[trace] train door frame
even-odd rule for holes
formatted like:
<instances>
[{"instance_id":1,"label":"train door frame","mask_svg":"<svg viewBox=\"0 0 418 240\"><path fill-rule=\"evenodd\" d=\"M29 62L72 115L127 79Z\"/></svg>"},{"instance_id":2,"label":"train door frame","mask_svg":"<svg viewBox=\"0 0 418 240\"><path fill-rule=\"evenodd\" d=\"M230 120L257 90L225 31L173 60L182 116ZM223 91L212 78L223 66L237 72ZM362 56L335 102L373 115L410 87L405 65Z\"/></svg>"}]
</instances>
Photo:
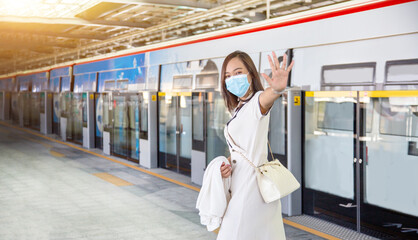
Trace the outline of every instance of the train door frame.
<instances>
[{"instance_id":1,"label":"train door frame","mask_svg":"<svg viewBox=\"0 0 418 240\"><path fill-rule=\"evenodd\" d=\"M82 95L83 102L82 107L82 143L83 147L88 148L94 148L95 146L95 103L94 92L83 92Z\"/></svg>"},{"instance_id":2,"label":"train door frame","mask_svg":"<svg viewBox=\"0 0 418 240\"><path fill-rule=\"evenodd\" d=\"M7 91L0 91L1 97L0 95L1 100L0 113L0 120L1 120L5 121L10 119L11 117L11 93Z\"/></svg>"},{"instance_id":3,"label":"train door frame","mask_svg":"<svg viewBox=\"0 0 418 240\"><path fill-rule=\"evenodd\" d=\"M411 106L407 99L411 97L417 99L417 90L410 90L390 91L373 91L369 92L359 91L360 96L367 94L368 97L370 93L371 105L369 105L365 102L359 100L359 112L358 116L359 134L357 142L359 149L356 153L359 158L357 158L358 172L358 199L360 206L359 210L360 228L372 226L382 232L390 234L403 239L416 239L418 227L417 218L410 214L379 206L375 203L366 202L371 199L367 197L367 190L370 185L368 185L366 176L368 172L367 170L369 162L374 165L376 160L375 156L376 152L369 151L370 144L374 142L367 139L367 135L377 131L372 130L368 131L367 119L371 117L372 121L371 128L377 129L381 143L390 144L393 138L409 138L409 144L418 138L412 135L408 137L404 136L391 135L381 129L381 121L384 114L375 114L379 111L382 111L382 100L390 98L396 98L396 94L407 96L405 100L401 98L397 100L406 106ZM405 149L407 154L414 158L418 155L411 153L411 146L406 144L400 148ZM368 111L371 107L374 111L376 106L376 112ZM401 155L398 160L406 160ZM411 118L408 126L413 125ZM379 160L386 162L385 158ZM373 156L369 160L369 154ZM397 225L401 227L393 228ZM400 189L403 186L399 185Z\"/></svg>"},{"instance_id":4,"label":"train door frame","mask_svg":"<svg viewBox=\"0 0 418 240\"><path fill-rule=\"evenodd\" d=\"M131 100L131 96L136 95L138 98L138 102L136 113L134 114L138 113L138 120L135 116L135 124L139 123L140 119L140 106L139 102L140 96L138 92L113 92L111 96L111 104L113 104L112 109L113 107L112 115L113 113L112 120L112 124L113 126L112 131L110 134L110 154L118 157L123 158L136 163L139 164L140 160L140 130L139 125L134 127L133 131L135 131L136 151L135 155L139 156L137 159L131 156L129 152L132 145L130 144L132 139L132 129L130 128L130 124L129 105ZM126 155L115 152L115 143L114 145L115 137L115 129L116 129L115 125L116 111L115 113L116 107L116 102L115 97L120 97L120 96L124 97L124 110L126 113L127 128L122 131L126 131L128 133L124 137L127 144L121 147L126 149Z\"/></svg>"},{"instance_id":5,"label":"train door frame","mask_svg":"<svg viewBox=\"0 0 418 240\"><path fill-rule=\"evenodd\" d=\"M52 104L53 104L52 117L53 117L52 126L52 133L57 135L58 136L62 135L61 134L60 123L61 118L60 101L60 93L58 92L54 92L52 93L53 97ZM58 102L58 106L54 105ZM56 117L57 121L53 121ZM57 110L59 111L56 111Z\"/></svg>"},{"instance_id":6,"label":"train door frame","mask_svg":"<svg viewBox=\"0 0 418 240\"><path fill-rule=\"evenodd\" d=\"M353 140L349 140L346 136L346 142L352 142L353 145L351 151L347 150L348 153L353 155L345 156L352 159L352 169L346 169L346 171L353 171L353 178L349 181L353 183L353 199L346 198L344 197L307 187L305 182L303 185L304 198L303 199L304 213L307 214L326 218L332 213L348 220L350 222L354 222L358 226L359 222L358 221L358 200L357 183L359 185L357 172L358 168L355 159L358 159L356 151L360 149L356 147L357 141L356 136L358 131L357 127L359 119L358 105L356 101L356 96L352 95L351 97L344 94L340 96L336 93L334 94L338 97L346 97L354 99L352 111L353 117L347 121L352 121L353 127L352 131L346 131L349 135L353 134ZM306 131L304 134L304 159L303 159L305 167L307 166L306 151ZM305 94L306 98L315 97L315 93L308 92ZM308 179L304 174L304 182ZM303 128L307 128L305 123ZM308 119L303 119L307 122ZM325 103L329 102L330 101L325 101ZM346 100L349 104L350 101ZM304 113L307 111L305 108ZM329 136L326 133L325 136Z\"/></svg>"},{"instance_id":7,"label":"train door frame","mask_svg":"<svg viewBox=\"0 0 418 240\"><path fill-rule=\"evenodd\" d=\"M52 92L46 91L42 91L44 92L40 92L40 132L46 135L52 133L52 126L53 118L52 114L53 108L53 97Z\"/></svg>"},{"instance_id":8,"label":"train door frame","mask_svg":"<svg viewBox=\"0 0 418 240\"><path fill-rule=\"evenodd\" d=\"M158 165L158 135L157 126L158 128L157 114L158 110L157 109L158 104L157 99L157 92L153 91L139 91L139 98L140 101L139 106L139 128L140 132L139 141L139 164L146 168L156 168Z\"/></svg>"},{"instance_id":9,"label":"train door frame","mask_svg":"<svg viewBox=\"0 0 418 240\"><path fill-rule=\"evenodd\" d=\"M94 136L95 148L97 148L103 150L103 110L104 112L103 103L103 96L108 93L102 92L95 92L94 95L94 132L95 132ZM99 133L101 129L101 136L98 136L98 131Z\"/></svg>"},{"instance_id":10,"label":"train door frame","mask_svg":"<svg viewBox=\"0 0 418 240\"><path fill-rule=\"evenodd\" d=\"M416 218L393 210L370 204L365 201L366 181L365 170L368 159L367 141L372 141L367 139L367 105L366 100L362 100L362 97L373 98L374 91L349 91L347 92L307 92L306 95L313 97L324 98L324 101L331 102L327 98L332 98L330 94L336 95L341 94L346 98L352 98L353 113L352 117L353 130L346 132L353 135L352 140L347 134L346 141L353 141L353 146L351 150L346 152L352 152L352 169L345 169L353 172L353 176L351 180L353 185L353 198L351 199L342 197L335 194L325 192L306 187L306 181L303 185L304 198L303 199L304 213L329 220L361 232L367 232L372 235L376 234L380 234L384 237L394 234L399 237L408 239L407 231L401 231L401 227L397 227L395 232L392 223L400 224L399 226L409 225L411 229L417 226L414 222L416 222ZM388 95L388 93L384 94L380 91L376 91L375 97L380 94ZM323 136L333 135L333 132L325 132ZM306 153L304 153L304 164L306 164ZM405 96L405 92L398 95L401 95ZM371 126L377 129L379 126ZM307 142L303 141L304 145Z\"/></svg>"},{"instance_id":11,"label":"train door frame","mask_svg":"<svg viewBox=\"0 0 418 240\"><path fill-rule=\"evenodd\" d=\"M171 95L170 102L172 102L174 98L175 103L174 107L176 116L175 117L175 135L176 135L175 139L176 144L175 149L176 152L175 155L166 152L162 152L158 148L158 166L164 168L171 170L168 163L169 159L161 157L164 154L170 157L172 162L174 156L175 161L175 165L171 164L175 170L175 172L180 173L187 176L191 176L191 160L192 142L190 142L190 158L184 157L180 156L182 147L181 142L181 138L180 134L184 134L184 128L181 123L180 111L181 105L187 104L185 97L190 97L190 134L192 134L192 90L186 90L185 91L171 92L158 92L159 99L158 114L158 121L159 125L160 125L161 111L160 103L162 102L161 97L167 97ZM159 139L158 146L161 147L160 127L159 128ZM185 165L189 165L190 169L186 166L181 168L181 162L185 163ZM183 98L185 102L181 102ZM192 141L192 138L189 139Z\"/></svg>"}]
</instances>

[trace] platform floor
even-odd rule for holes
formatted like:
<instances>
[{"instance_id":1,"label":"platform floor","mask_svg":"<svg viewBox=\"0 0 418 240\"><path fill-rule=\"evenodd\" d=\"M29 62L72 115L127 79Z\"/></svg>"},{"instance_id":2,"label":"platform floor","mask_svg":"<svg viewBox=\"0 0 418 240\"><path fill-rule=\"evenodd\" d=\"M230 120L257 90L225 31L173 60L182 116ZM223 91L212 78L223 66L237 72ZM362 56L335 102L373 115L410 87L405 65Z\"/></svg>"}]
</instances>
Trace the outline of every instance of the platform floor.
<instances>
[{"instance_id":1,"label":"platform floor","mask_svg":"<svg viewBox=\"0 0 418 240\"><path fill-rule=\"evenodd\" d=\"M126 164L135 164L116 158L120 163L113 162L106 159L58 142L51 141L33 134L30 130L20 130L7 125L0 124L0 240L31 239L139 239L143 240L152 239L216 239L216 234L208 231L200 223L195 204L198 195L197 191L126 166ZM324 238L285 224L286 237L290 240L311 239L315 240ZM154 173L189 184L190 178L162 169L153 169Z\"/></svg>"}]
</instances>

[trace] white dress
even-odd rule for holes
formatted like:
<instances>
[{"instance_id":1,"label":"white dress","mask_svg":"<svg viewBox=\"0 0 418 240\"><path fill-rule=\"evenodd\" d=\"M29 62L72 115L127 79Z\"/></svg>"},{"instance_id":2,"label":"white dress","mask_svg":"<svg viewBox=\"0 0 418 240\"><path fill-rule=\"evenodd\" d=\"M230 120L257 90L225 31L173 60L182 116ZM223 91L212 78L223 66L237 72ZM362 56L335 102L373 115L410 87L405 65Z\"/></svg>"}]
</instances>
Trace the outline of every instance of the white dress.
<instances>
[{"instance_id":1,"label":"white dress","mask_svg":"<svg viewBox=\"0 0 418 240\"><path fill-rule=\"evenodd\" d=\"M280 199L271 203L265 203L259 191L254 168L239 154L231 151L231 146L229 142L232 166L231 193L231 198L224 216L218 236L216 240L286 240L281 212L281 206ZM262 115L259 105L259 97L262 91L259 91L246 103L237 111L228 123L224 130L225 138L229 138L227 132L228 131L234 142L242 149L246 150L246 157L250 160L257 166L267 160L267 138L270 113Z\"/></svg>"}]
</instances>

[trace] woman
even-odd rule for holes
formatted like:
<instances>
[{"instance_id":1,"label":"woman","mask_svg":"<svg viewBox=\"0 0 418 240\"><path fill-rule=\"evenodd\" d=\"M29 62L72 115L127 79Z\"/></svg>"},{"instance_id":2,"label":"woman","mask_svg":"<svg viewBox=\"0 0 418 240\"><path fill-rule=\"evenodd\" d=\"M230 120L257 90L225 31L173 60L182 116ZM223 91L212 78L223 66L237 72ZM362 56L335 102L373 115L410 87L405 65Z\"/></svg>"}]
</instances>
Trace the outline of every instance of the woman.
<instances>
[{"instance_id":1,"label":"woman","mask_svg":"<svg viewBox=\"0 0 418 240\"><path fill-rule=\"evenodd\" d=\"M225 58L222 68L222 92L228 110L234 114L227 124L224 133L232 155L228 158L230 165L223 163L220 169L223 178L232 177L230 190L231 198L224 216L217 240L256 240L285 239L280 200L268 204L264 202L258 188L255 171L248 161L236 152L232 152L232 147L236 146L245 151L245 156L257 166L267 161L267 138L269 123L269 112L275 100L279 97L286 87L289 73L293 66L294 61L286 68L287 55L283 56L282 67L273 51L273 61L269 55L268 58L272 72L272 77L262 74L271 87L264 90L254 63L246 53L237 50Z\"/></svg>"}]
</instances>

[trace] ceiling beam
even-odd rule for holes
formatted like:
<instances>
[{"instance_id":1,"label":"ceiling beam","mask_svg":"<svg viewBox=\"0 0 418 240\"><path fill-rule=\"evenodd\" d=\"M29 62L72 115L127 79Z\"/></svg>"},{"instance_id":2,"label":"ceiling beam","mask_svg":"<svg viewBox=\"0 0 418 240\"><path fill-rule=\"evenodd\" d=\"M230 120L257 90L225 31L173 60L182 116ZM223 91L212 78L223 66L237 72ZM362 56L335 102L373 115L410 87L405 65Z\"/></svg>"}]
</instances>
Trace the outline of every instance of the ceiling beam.
<instances>
[{"instance_id":1,"label":"ceiling beam","mask_svg":"<svg viewBox=\"0 0 418 240\"><path fill-rule=\"evenodd\" d=\"M195 8L210 9L219 6L220 4L207 1L184 0L106 0L106 2L120 3L123 4L137 4L156 5L174 7L186 7Z\"/></svg>"},{"instance_id":2,"label":"ceiling beam","mask_svg":"<svg viewBox=\"0 0 418 240\"><path fill-rule=\"evenodd\" d=\"M43 46L36 44L32 44L26 43L25 45L13 44L9 44L1 42L0 43L0 49L17 51L21 50L30 51L43 54L50 54L54 53L54 50L49 48L45 48L45 46Z\"/></svg>"},{"instance_id":3,"label":"ceiling beam","mask_svg":"<svg viewBox=\"0 0 418 240\"><path fill-rule=\"evenodd\" d=\"M77 43L75 42L70 42L54 41L46 39L36 39L29 37L27 39L23 39L19 38L18 39L11 37L6 37L2 36L0 40L0 46L8 46L6 45L15 46L21 46L29 44L32 45L39 47L53 47L68 48L72 49L78 47ZM0 31L0 35L1 37L1 33Z\"/></svg>"},{"instance_id":4,"label":"ceiling beam","mask_svg":"<svg viewBox=\"0 0 418 240\"><path fill-rule=\"evenodd\" d=\"M84 39L101 40L105 40L109 38L107 37L102 35L92 34L74 34L66 33L52 32L46 31L26 30L22 30L6 29L0 28L0 32L12 33L17 34L25 34L40 35L57 37L73 39Z\"/></svg>"},{"instance_id":5,"label":"ceiling beam","mask_svg":"<svg viewBox=\"0 0 418 240\"><path fill-rule=\"evenodd\" d=\"M93 20L89 20L70 18L57 18L35 17L27 17L5 16L0 16L0 22L7 23L23 23L40 24L63 25L71 25L94 26L115 26L124 27L137 28L144 29L151 26L151 24L138 22L118 21Z\"/></svg>"}]
</instances>

